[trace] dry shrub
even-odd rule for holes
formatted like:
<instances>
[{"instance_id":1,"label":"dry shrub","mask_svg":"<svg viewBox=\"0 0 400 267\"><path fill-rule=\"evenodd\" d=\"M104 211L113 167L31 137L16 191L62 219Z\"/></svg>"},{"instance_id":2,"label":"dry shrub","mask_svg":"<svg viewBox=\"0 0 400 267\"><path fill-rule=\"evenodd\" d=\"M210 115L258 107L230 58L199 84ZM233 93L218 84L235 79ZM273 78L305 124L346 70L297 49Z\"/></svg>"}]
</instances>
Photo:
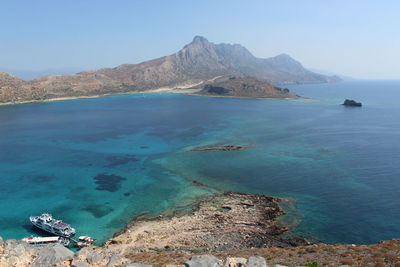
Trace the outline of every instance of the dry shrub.
<instances>
[{"instance_id":1,"label":"dry shrub","mask_svg":"<svg viewBox=\"0 0 400 267\"><path fill-rule=\"evenodd\" d=\"M345 259L342 259L341 262L343 265L348 265L352 266L357 264L351 259L349 258Z\"/></svg>"}]
</instances>

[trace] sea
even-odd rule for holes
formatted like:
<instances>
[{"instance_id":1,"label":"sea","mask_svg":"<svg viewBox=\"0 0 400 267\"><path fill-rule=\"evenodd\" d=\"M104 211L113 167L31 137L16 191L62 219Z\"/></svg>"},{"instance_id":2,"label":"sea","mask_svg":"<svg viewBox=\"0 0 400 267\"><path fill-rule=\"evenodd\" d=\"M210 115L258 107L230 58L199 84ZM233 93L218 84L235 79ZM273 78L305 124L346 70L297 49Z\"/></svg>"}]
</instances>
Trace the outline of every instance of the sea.
<instances>
[{"instance_id":1,"label":"sea","mask_svg":"<svg viewBox=\"0 0 400 267\"><path fill-rule=\"evenodd\" d=\"M189 211L194 201L204 196L223 191L234 191L264 194L284 198L282 204L288 212L281 221L288 224L294 234L327 243L346 243L367 244L400 237L400 81L375 81L371 80L309 85L286 85L291 91L305 97L299 100L271 100L203 97L169 93L150 93L119 95L97 98L0 106L0 235L5 239L20 239L27 236L45 235L30 226L29 216L50 213L75 227L78 235L89 235L98 239L99 244L110 238L136 216L151 216ZM238 151L187 152L190 148L218 144L248 145L249 149ZM362 102L364 107L348 107L340 105L347 98Z\"/></svg>"}]
</instances>

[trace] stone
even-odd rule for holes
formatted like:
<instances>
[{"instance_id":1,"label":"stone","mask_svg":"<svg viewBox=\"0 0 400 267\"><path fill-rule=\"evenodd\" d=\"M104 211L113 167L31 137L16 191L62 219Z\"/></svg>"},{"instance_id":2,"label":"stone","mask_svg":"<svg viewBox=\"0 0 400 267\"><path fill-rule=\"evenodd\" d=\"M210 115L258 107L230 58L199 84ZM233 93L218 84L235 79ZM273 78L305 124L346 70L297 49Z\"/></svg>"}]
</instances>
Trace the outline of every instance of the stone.
<instances>
[{"instance_id":1,"label":"stone","mask_svg":"<svg viewBox=\"0 0 400 267\"><path fill-rule=\"evenodd\" d=\"M78 252L75 254L74 258L78 259L86 259L89 263L90 264L98 262L106 259L106 257L102 254L95 251L91 248L90 247L87 247L83 248Z\"/></svg>"},{"instance_id":2,"label":"stone","mask_svg":"<svg viewBox=\"0 0 400 267\"><path fill-rule=\"evenodd\" d=\"M59 262L73 257L74 253L60 244L51 244L53 245L48 245L40 249L38 254L37 257L34 262L30 265L31 267L52 266Z\"/></svg>"},{"instance_id":3,"label":"stone","mask_svg":"<svg viewBox=\"0 0 400 267\"><path fill-rule=\"evenodd\" d=\"M229 257L224 259L223 264L224 267L241 267L246 266L247 260L244 258L233 257L231 258Z\"/></svg>"},{"instance_id":4,"label":"stone","mask_svg":"<svg viewBox=\"0 0 400 267\"><path fill-rule=\"evenodd\" d=\"M276 265L273 265L273 267L289 267L287 266L278 264L274 264Z\"/></svg>"},{"instance_id":5,"label":"stone","mask_svg":"<svg viewBox=\"0 0 400 267\"><path fill-rule=\"evenodd\" d=\"M122 258L120 255L115 254L113 255L110 257L109 256L109 260L106 266L107 267L111 267L115 266L118 261Z\"/></svg>"},{"instance_id":6,"label":"stone","mask_svg":"<svg viewBox=\"0 0 400 267\"><path fill-rule=\"evenodd\" d=\"M75 267L89 267L89 265L85 262L79 261L81 262L77 262L74 266Z\"/></svg>"},{"instance_id":7,"label":"stone","mask_svg":"<svg viewBox=\"0 0 400 267\"><path fill-rule=\"evenodd\" d=\"M152 267L152 265L137 263L130 263L126 265L122 265L121 267L123 266L124 267Z\"/></svg>"},{"instance_id":8,"label":"stone","mask_svg":"<svg viewBox=\"0 0 400 267\"><path fill-rule=\"evenodd\" d=\"M35 257L38 252L38 249L31 246L25 242L21 241L13 240L8 240L0 245L2 249L2 255L0 255L0 266L27 266L32 263Z\"/></svg>"},{"instance_id":9,"label":"stone","mask_svg":"<svg viewBox=\"0 0 400 267\"><path fill-rule=\"evenodd\" d=\"M210 255L195 255L190 258L190 260L186 261L185 264L186 266L191 267L219 267L221 262L220 261L219 259L214 256Z\"/></svg>"},{"instance_id":10,"label":"stone","mask_svg":"<svg viewBox=\"0 0 400 267\"><path fill-rule=\"evenodd\" d=\"M249 258L247 262L247 267L268 267L266 262L265 258L257 256L253 256Z\"/></svg>"}]
</instances>

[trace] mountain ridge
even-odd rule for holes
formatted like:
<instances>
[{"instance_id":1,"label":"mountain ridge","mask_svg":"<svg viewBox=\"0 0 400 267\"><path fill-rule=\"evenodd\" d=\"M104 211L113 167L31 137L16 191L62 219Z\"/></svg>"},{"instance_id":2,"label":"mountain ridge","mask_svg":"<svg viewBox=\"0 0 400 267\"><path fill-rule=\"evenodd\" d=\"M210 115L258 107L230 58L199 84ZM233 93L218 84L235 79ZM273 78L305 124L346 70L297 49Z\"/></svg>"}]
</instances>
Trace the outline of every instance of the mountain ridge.
<instances>
[{"instance_id":1,"label":"mountain ridge","mask_svg":"<svg viewBox=\"0 0 400 267\"><path fill-rule=\"evenodd\" d=\"M0 75L0 102L9 102L34 101L65 97L91 96L98 95L134 92L166 87L186 87L193 84L204 82L219 76L250 76L280 84L291 83L318 83L339 81L337 78L314 73L304 68L301 63L284 54L265 59L255 57L244 47L238 44L215 44L200 36L195 36L192 41L176 53L136 64L123 64L113 68L105 68L80 72L72 75L58 75L46 76L27 81L23 81L14 76Z\"/></svg>"}]
</instances>

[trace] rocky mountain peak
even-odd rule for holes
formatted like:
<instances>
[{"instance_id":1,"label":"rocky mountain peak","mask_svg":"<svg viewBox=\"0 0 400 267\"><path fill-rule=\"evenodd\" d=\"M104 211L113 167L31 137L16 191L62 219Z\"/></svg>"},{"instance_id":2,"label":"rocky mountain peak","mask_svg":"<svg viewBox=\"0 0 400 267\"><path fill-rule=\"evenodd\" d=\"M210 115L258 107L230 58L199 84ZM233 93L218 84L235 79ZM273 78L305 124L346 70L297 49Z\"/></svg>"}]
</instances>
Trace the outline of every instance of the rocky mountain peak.
<instances>
[{"instance_id":1,"label":"rocky mountain peak","mask_svg":"<svg viewBox=\"0 0 400 267\"><path fill-rule=\"evenodd\" d=\"M205 37L199 36L195 36L192 41L192 42L186 45L183 49L183 50L192 49L196 50L209 49L207 50L213 49L214 45L214 44L208 41Z\"/></svg>"},{"instance_id":2,"label":"rocky mountain peak","mask_svg":"<svg viewBox=\"0 0 400 267\"><path fill-rule=\"evenodd\" d=\"M191 43L192 44L206 44L210 42L204 37L202 36L198 36L198 35L194 37Z\"/></svg>"}]
</instances>

